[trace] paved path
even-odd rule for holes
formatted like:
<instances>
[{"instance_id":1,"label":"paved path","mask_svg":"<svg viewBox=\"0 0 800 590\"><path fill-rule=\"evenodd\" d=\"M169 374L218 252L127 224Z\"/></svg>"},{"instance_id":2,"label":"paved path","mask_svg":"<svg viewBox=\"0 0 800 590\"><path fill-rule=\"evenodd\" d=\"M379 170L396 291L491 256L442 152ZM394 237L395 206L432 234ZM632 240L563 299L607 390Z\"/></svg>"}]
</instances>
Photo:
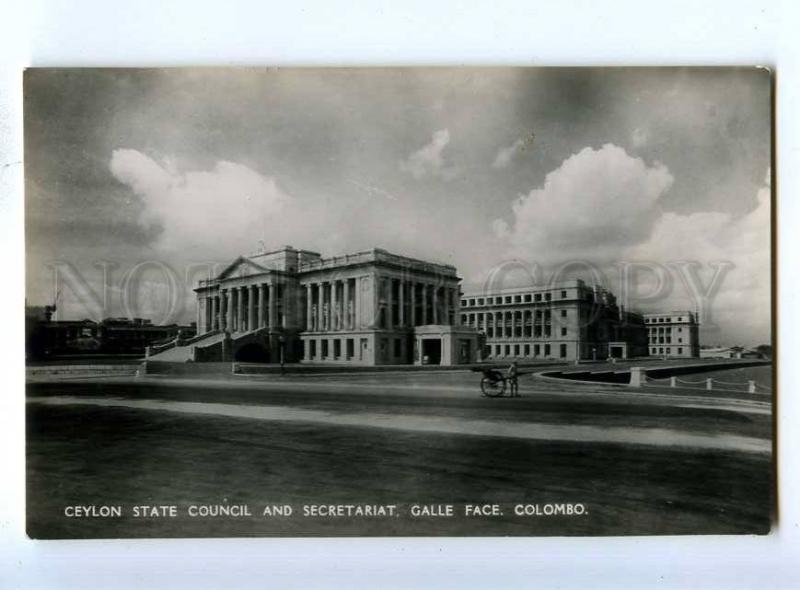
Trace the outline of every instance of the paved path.
<instances>
[{"instance_id":1,"label":"paved path","mask_svg":"<svg viewBox=\"0 0 800 590\"><path fill-rule=\"evenodd\" d=\"M703 434L663 428L613 427L472 419L366 412L336 412L271 405L235 404L99 397L89 398L63 395L28 398L28 403L56 406L88 406L118 408L268 421L309 422L336 426L365 427L420 432L513 438L531 440L612 443L678 448L731 450L748 453L770 454L773 446L769 440L729 434Z\"/></svg>"}]
</instances>

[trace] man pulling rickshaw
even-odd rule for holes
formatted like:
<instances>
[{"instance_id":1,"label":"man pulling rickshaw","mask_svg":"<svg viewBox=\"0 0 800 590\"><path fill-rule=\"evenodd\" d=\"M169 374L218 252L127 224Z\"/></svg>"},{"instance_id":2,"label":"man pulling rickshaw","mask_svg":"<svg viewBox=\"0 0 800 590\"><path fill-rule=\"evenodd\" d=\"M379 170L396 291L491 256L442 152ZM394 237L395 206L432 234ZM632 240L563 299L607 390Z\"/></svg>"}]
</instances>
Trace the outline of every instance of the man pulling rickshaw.
<instances>
[{"instance_id":1,"label":"man pulling rickshaw","mask_svg":"<svg viewBox=\"0 0 800 590\"><path fill-rule=\"evenodd\" d=\"M502 397L508 388L509 393L509 397L520 397L518 386L518 366L516 361L512 361L504 374L500 369L487 367L473 368L472 370L483 374L480 385L483 395L490 397Z\"/></svg>"}]
</instances>

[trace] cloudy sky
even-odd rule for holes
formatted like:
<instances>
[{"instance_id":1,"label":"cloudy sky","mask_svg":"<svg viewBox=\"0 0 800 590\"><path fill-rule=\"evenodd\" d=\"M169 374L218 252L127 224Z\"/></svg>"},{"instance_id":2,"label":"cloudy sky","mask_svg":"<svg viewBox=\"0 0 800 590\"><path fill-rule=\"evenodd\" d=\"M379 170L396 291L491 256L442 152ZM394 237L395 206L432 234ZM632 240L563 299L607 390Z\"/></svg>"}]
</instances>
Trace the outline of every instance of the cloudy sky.
<instances>
[{"instance_id":1,"label":"cloudy sky","mask_svg":"<svg viewBox=\"0 0 800 590\"><path fill-rule=\"evenodd\" d=\"M766 71L751 69L343 69L29 70L25 77L27 296L31 305L53 300L53 268L60 268L59 302L61 319L99 315L105 266L108 287L105 313L185 320L194 318L189 285L240 255L289 244L331 255L377 247L456 265L467 289L549 280L571 262L567 275L595 276L636 310L704 308L704 342L753 345L770 339L770 81Z\"/></svg>"}]
</instances>

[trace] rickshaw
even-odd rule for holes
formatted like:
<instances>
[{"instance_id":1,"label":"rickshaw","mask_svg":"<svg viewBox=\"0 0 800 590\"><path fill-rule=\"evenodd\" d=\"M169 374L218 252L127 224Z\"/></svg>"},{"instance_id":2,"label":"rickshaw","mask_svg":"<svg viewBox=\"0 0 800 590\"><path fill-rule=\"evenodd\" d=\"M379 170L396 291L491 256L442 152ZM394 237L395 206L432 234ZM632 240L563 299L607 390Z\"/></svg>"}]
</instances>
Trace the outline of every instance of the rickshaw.
<instances>
[{"instance_id":1,"label":"rickshaw","mask_svg":"<svg viewBox=\"0 0 800 590\"><path fill-rule=\"evenodd\" d=\"M507 378L501 371L495 368L480 367L482 368L472 368L472 372L479 372L483 374L480 384L481 390L483 395L489 397L500 397L505 394L507 383Z\"/></svg>"}]
</instances>

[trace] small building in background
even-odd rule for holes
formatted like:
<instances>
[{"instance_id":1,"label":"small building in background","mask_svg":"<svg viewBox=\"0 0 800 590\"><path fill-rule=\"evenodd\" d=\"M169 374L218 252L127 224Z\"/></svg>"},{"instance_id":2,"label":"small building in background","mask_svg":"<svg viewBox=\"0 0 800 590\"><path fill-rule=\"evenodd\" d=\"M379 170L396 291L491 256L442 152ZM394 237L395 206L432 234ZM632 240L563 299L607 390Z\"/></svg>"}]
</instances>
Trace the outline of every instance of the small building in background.
<instances>
[{"instance_id":1,"label":"small building in background","mask_svg":"<svg viewBox=\"0 0 800 590\"><path fill-rule=\"evenodd\" d=\"M651 356L688 358L701 356L699 337L699 322L695 313L688 311L674 311L661 313L644 313L644 319L647 329Z\"/></svg>"}]
</instances>

